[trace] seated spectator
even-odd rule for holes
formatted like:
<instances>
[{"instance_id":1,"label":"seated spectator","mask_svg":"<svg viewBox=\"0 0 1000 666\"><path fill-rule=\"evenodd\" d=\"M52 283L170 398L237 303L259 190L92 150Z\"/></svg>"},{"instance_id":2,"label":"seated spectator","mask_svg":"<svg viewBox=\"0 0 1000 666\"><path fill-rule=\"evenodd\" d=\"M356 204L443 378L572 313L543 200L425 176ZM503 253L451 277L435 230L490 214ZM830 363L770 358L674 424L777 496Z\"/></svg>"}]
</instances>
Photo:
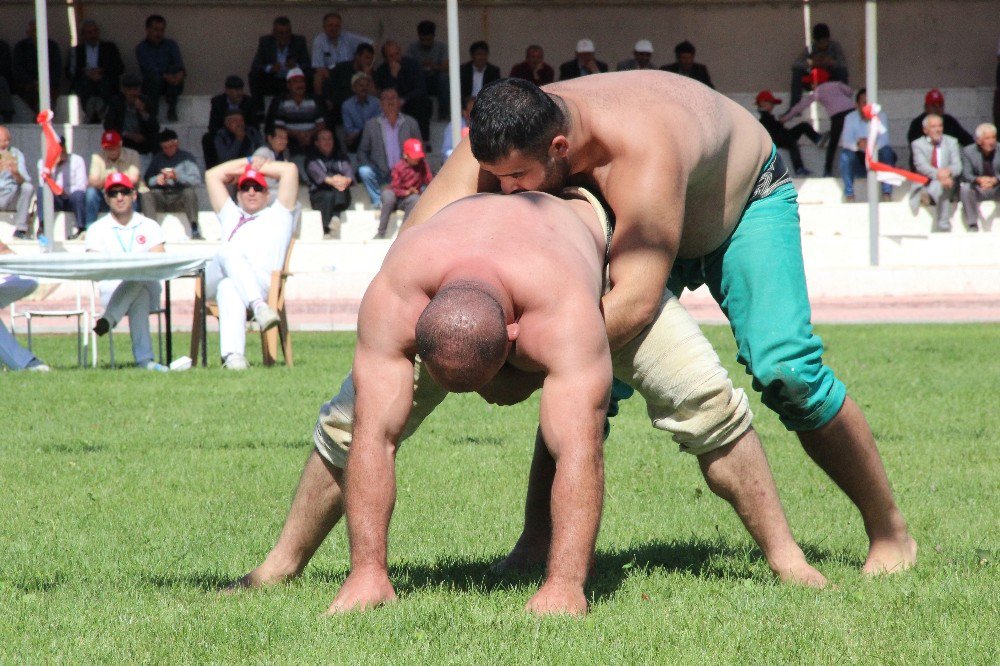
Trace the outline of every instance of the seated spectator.
<instances>
[{"instance_id":1,"label":"seated spectator","mask_svg":"<svg viewBox=\"0 0 1000 666\"><path fill-rule=\"evenodd\" d=\"M245 160L235 160L217 165L206 173L206 184L212 207L222 226L222 245L206 269L206 298L216 300L219 308L220 349L225 369L244 370L248 365L245 353L247 311L251 311L262 332L279 324L279 315L266 304L272 271L281 269L293 231L293 215L297 202L299 179L297 167L291 162L271 162L258 158L249 166ZM270 205L267 178L278 179L278 194ZM233 182L237 185L236 204L232 200L227 185Z\"/></svg>"},{"instance_id":2,"label":"seated spectator","mask_svg":"<svg viewBox=\"0 0 1000 666\"><path fill-rule=\"evenodd\" d=\"M190 224L192 240L202 240L198 224L198 203L196 187L202 183L202 176L195 157L190 153L180 149L178 135L172 129L165 129L159 134L160 151L154 155L144 175L149 191L149 195L142 198L141 203L143 215L155 220L157 214L163 212L184 212Z\"/></svg>"},{"instance_id":3,"label":"seated spectator","mask_svg":"<svg viewBox=\"0 0 1000 666\"><path fill-rule=\"evenodd\" d=\"M308 93L305 75L301 69L295 68L288 72L286 84L287 89L285 93L272 99L265 122L269 126L280 122L286 129L289 136L289 150L294 155L303 155L312 144L317 131L325 126L324 109L316 99Z\"/></svg>"},{"instance_id":4,"label":"seated spectator","mask_svg":"<svg viewBox=\"0 0 1000 666\"><path fill-rule=\"evenodd\" d=\"M955 138L959 143L963 147L973 144L974 140L971 134L952 116L944 112L945 104L945 99L941 91L935 88L928 91L925 96L924 112L913 119L910 124L907 134L907 141L911 143L925 135L923 121L928 114L939 115L943 119L944 134ZM915 166L912 154L911 156L911 166Z\"/></svg>"},{"instance_id":5,"label":"seated spectator","mask_svg":"<svg viewBox=\"0 0 1000 666\"><path fill-rule=\"evenodd\" d=\"M108 176L104 190L110 212L96 221L89 229L85 243L86 251L114 255L153 253L164 253L164 239L162 230L156 222L134 211L136 192L132 182L124 173L116 172ZM104 280L99 282L101 303L105 309L92 330L100 336L108 334L127 314L133 354L137 366L151 371L168 372L168 367L155 362L152 347L149 324L150 312L160 306L161 287L159 281L131 280Z\"/></svg>"},{"instance_id":6,"label":"seated spectator","mask_svg":"<svg viewBox=\"0 0 1000 666\"><path fill-rule=\"evenodd\" d=\"M951 201L952 195L957 192L962 169L961 150L957 140L953 137L945 135L943 129L943 119L938 114L927 114L923 120L924 136L911 142L911 153L914 159L916 171L931 179L927 185L913 187L910 196L910 206L915 214L921 203L935 206L935 231L950 231Z\"/></svg>"},{"instance_id":7,"label":"seated spectator","mask_svg":"<svg viewBox=\"0 0 1000 666\"><path fill-rule=\"evenodd\" d=\"M617 71L622 71L652 69L656 69L656 65L652 63L653 47L650 40L642 39L635 43L632 58L618 63L617 67Z\"/></svg>"},{"instance_id":8,"label":"seated spectator","mask_svg":"<svg viewBox=\"0 0 1000 666\"><path fill-rule=\"evenodd\" d=\"M791 159L795 175L800 176L807 176L812 174L804 166L798 144L798 140L804 134L815 144L819 145L823 136L816 132L807 122L800 122L791 128L787 128L772 114L775 106L782 103L781 99L775 97L770 90L764 90L759 92L755 99L760 121L767 131L775 145L788 151Z\"/></svg>"},{"instance_id":9,"label":"seated spectator","mask_svg":"<svg viewBox=\"0 0 1000 666\"><path fill-rule=\"evenodd\" d=\"M66 148L66 140L62 136L60 143L62 149L55 166L52 168L51 179L62 188L62 193L57 195L53 192L54 211L74 213L75 229L71 230L67 225L66 232L69 239L75 238L86 229L86 209L85 200L88 181L86 163L82 157L68 152ZM41 176L43 168L43 160L39 159L37 165L39 180L38 191L41 192L41 188L46 186ZM38 205L39 234L44 229L43 206Z\"/></svg>"},{"instance_id":10,"label":"seated spectator","mask_svg":"<svg viewBox=\"0 0 1000 666\"><path fill-rule=\"evenodd\" d=\"M216 133L214 143L214 150L219 162L229 161L240 157L245 158L252 156L256 150L264 144L264 139L257 127L247 124L242 110L234 109L227 112L224 122L224 126Z\"/></svg>"},{"instance_id":11,"label":"seated spectator","mask_svg":"<svg viewBox=\"0 0 1000 666\"><path fill-rule=\"evenodd\" d=\"M460 137L466 137L468 133L471 111L477 98L469 96L462 100L461 123ZM446 159L450 156L454 149L452 134L452 127L453 123L449 122L444 131L444 135L442 143L442 151L443 155Z\"/></svg>"},{"instance_id":12,"label":"seated spectator","mask_svg":"<svg viewBox=\"0 0 1000 666\"><path fill-rule=\"evenodd\" d=\"M541 46L535 45L529 45L526 50L525 60L513 66L509 76L513 78L518 78L530 81L536 85L541 86L555 81L555 73L553 68L544 61L544 52Z\"/></svg>"},{"instance_id":13,"label":"seated spectator","mask_svg":"<svg viewBox=\"0 0 1000 666\"><path fill-rule=\"evenodd\" d=\"M694 79L713 89L715 89L706 66L694 61L696 52L693 44L686 39L675 46L675 62L664 66L659 69Z\"/></svg>"},{"instance_id":14,"label":"seated spectator","mask_svg":"<svg viewBox=\"0 0 1000 666\"><path fill-rule=\"evenodd\" d=\"M1000 154L997 150L997 127L989 122L978 125L975 131L975 144L965 147L962 152L963 162L962 181L960 191L965 223L970 231L978 231L980 218L980 202L990 200L1000 203Z\"/></svg>"},{"instance_id":15,"label":"seated spectator","mask_svg":"<svg viewBox=\"0 0 1000 666\"><path fill-rule=\"evenodd\" d=\"M28 218L35 190L26 167L26 161L22 151L11 145L11 134L7 127L0 125L0 210L15 211L14 220L14 238L25 239L29 237Z\"/></svg>"},{"instance_id":16,"label":"seated spectator","mask_svg":"<svg viewBox=\"0 0 1000 666\"><path fill-rule=\"evenodd\" d=\"M275 125L268 128L265 133L265 144L255 151L253 158L263 158L268 161L290 162L290 155L288 149L288 134L283 125ZM273 202L277 195L278 180L266 176L266 182L269 194L269 205Z\"/></svg>"},{"instance_id":17,"label":"seated spectator","mask_svg":"<svg viewBox=\"0 0 1000 666\"><path fill-rule=\"evenodd\" d=\"M306 158L306 168L309 184L310 206L320 212L325 239L339 239L341 222L339 215L349 207L351 202L350 188L354 181L354 171L347 157L336 144L333 132L326 128L317 132L313 148ZM331 224L335 217L337 223Z\"/></svg>"},{"instance_id":18,"label":"seated spectator","mask_svg":"<svg viewBox=\"0 0 1000 666\"><path fill-rule=\"evenodd\" d=\"M419 63L424 74L425 80L425 86L429 95L435 96L438 101L438 119L444 119L448 117L449 96L449 68L448 49L446 44L435 39L436 33L436 24L429 20L424 20L417 24L418 40L410 44L407 50L407 55Z\"/></svg>"},{"instance_id":19,"label":"seated spectator","mask_svg":"<svg viewBox=\"0 0 1000 666\"><path fill-rule=\"evenodd\" d=\"M470 45L469 49L471 60L460 65L460 85L462 98L473 97L478 95L483 86L501 78L500 69L489 62L489 47L486 41L477 41Z\"/></svg>"},{"instance_id":20,"label":"seated spectator","mask_svg":"<svg viewBox=\"0 0 1000 666\"><path fill-rule=\"evenodd\" d=\"M124 65L118 48L113 42L100 40L100 29L97 23L89 18L80 23L80 43L69 50L69 60L66 73L71 85L70 91L78 96L84 112L84 123L101 123L113 98L119 93L119 80L124 71Z\"/></svg>"},{"instance_id":21,"label":"seated spectator","mask_svg":"<svg viewBox=\"0 0 1000 666\"><path fill-rule=\"evenodd\" d=\"M575 59L563 63L559 69L559 80L567 80L590 74L608 71L608 64L595 59L595 47L593 41L589 39L581 39L577 42Z\"/></svg>"},{"instance_id":22,"label":"seated spectator","mask_svg":"<svg viewBox=\"0 0 1000 666\"><path fill-rule=\"evenodd\" d=\"M792 78L790 90L790 105L794 106L802 96L803 88L803 82L814 68L825 70L831 80L840 81L846 84L849 82L848 76L847 61L842 47L837 41L830 39L830 28L825 23L817 23L812 30L812 49L805 48L798 58L792 63Z\"/></svg>"},{"instance_id":23,"label":"seated spectator","mask_svg":"<svg viewBox=\"0 0 1000 666\"><path fill-rule=\"evenodd\" d=\"M352 89L355 94L344 102L341 109L341 116L343 120L344 137L346 150L353 153L357 150L365 124L370 120L377 117L382 112L378 99L372 95L374 84L370 76L363 72L357 72L352 78Z\"/></svg>"},{"instance_id":24,"label":"seated spectator","mask_svg":"<svg viewBox=\"0 0 1000 666\"><path fill-rule=\"evenodd\" d=\"M167 104L167 121L177 122L177 105L179 96L183 93L186 71L178 44L173 40L165 37L166 22L164 17L155 14L147 17L145 24L146 38L135 46L135 54L142 76L142 92L149 99L150 111L154 117L158 116L160 96L164 97Z\"/></svg>"},{"instance_id":25,"label":"seated spectator","mask_svg":"<svg viewBox=\"0 0 1000 666\"><path fill-rule=\"evenodd\" d=\"M11 95L12 89L12 64L10 47L4 40L0 39L0 122L9 123L13 119L14 111L13 100Z\"/></svg>"},{"instance_id":26,"label":"seated spectator","mask_svg":"<svg viewBox=\"0 0 1000 666\"><path fill-rule=\"evenodd\" d=\"M207 132L202 136L202 146L206 167L210 168L227 158L220 158L216 152L215 141L219 131L223 128L227 115L233 111L241 112L247 127L257 129L259 122L259 115L255 103L244 91L244 82L239 76L231 75L226 77L224 84L224 93L214 96L211 100L210 113Z\"/></svg>"},{"instance_id":27,"label":"seated spectator","mask_svg":"<svg viewBox=\"0 0 1000 666\"><path fill-rule=\"evenodd\" d=\"M31 108L33 115L39 112L39 81L37 47L36 24L34 18L28 22L27 37L14 45L12 56L11 69L13 91ZM60 93L62 68L61 51L57 43L49 38L48 43L50 97L51 108L55 108Z\"/></svg>"},{"instance_id":28,"label":"seated spectator","mask_svg":"<svg viewBox=\"0 0 1000 666\"><path fill-rule=\"evenodd\" d=\"M430 119L432 111L432 104L425 87L423 74L417 61L402 55L402 50L397 42L389 40L381 47L384 61L374 72L374 82L380 90L394 87L402 101L402 107L408 115L417 121L422 136L426 141L429 136Z\"/></svg>"},{"instance_id":29,"label":"seated spectator","mask_svg":"<svg viewBox=\"0 0 1000 666\"><path fill-rule=\"evenodd\" d=\"M113 99L104 121L104 129L117 131L122 137L124 146L144 155L154 153L158 146L157 139L160 127L156 115L152 110L149 100L141 94L141 80L134 75L125 74L122 78L122 93Z\"/></svg>"},{"instance_id":30,"label":"seated spectator","mask_svg":"<svg viewBox=\"0 0 1000 666\"><path fill-rule=\"evenodd\" d=\"M313 83L313 91L318 96L322 94L322 85L332 68L338 63L349 61L356 55L357 46L361 43L372 44L372 40L365 36L344 30L342 18L338 12L329 12L323 18L322 23L323 31L314 38L312 46L312 68L315 72Z\"/></svg>"},{"instance_id":31,"label":"seated spectator","mask_svg":"<svg viewBox=\"0 0 1000 666\"><path fill-rule=\"evenodd\" d=\"M400 112L401 104L399 96L394 88L383 89L380 95L380 105L382 112L379 116L368 121L364 128L358 150L358 177L365 186L373 205L377 207L381 205L381 188L390 182L391 168L402 157L402 146L408 138L420 138L419 127L413 118Z\"/></svg>"},{"instance_id":32,"label":"seated spectator","mask_svg":"<svg viewBox=\"0 0 1000 666\"><path fill-rule=\"evenodd\" d=\"M122 137L112 129L103 133L101 139L101 151L92 155L88 175L88 186L85 197L85 228L89 229L101 212L107 212L109 208L104 196L104 185L108 176L115 172L125 174L132 183L137 185L137 193L140 198L147 195L148 187L140 180L140 157L136 151L123 147ZM74 236L79 235L79 228Z\"/></svg>"},{"instance_id":33,"label":"seated spectator","mask_svg":"<svg viewBox=\"0 0 1000 666\"><path fill-rule=\"evenodd\" d=\"M865 152L869 136L870 122L862 116L863 109L867 103L866 89L861 88L856 95L856 109L846 116L840 143L840 173L843 181L845 200L852 203L855 199L854 192L854 179L867 175ZM885 131L878 135L875 154L878 162L892 166L896 166L897 156L889 144L888 124L885 112L879 112L879 119ZM882 200L891 200L892 186L887 183L881 183Z\"/></svg>"},{"instance_id":34,"label":"seated spectator","mask_svg":"<svg viewBox=\"0 0 1000 666\"><path fill-rule=\"evenodd\" d=\"M331 70L323 85L323 93L322 98L326 101L328 113L327 120L327 126L332 128L343 124L342 108L345 101L350 98L353 92L353 79L358 74L366 74L372 81L374 74L374 47L366 43L358 44L353 60L339 63Z\"/></svg>"},{"instance_id":35,"label":"seated spectator","mask_svg":"<svg viewBox=\"0 0 1000 666\"><path fill-rule=\"evenodd\" d=\"M417 139L407 139L403 145L403 156L391 169L391 182L381 193L380 223L375 238L382 239L386 236L389 220L396 208L404 211L404 222L418 201L420 196L433 177L425 155L421 141Z\"/></svg>"},{"instance_id":36,"label":"seated spectator","mask_svg":"<svg viewBox=\"0 0 1000 666\"><path fill-rule=\"evenodd\" d=\"M48 372L50 368L17 342L13 334L0 322L0 363L12 371L26 370L38 372ZM6 308L13 303L26 297L36 290L39 283L35 280L13 275L0 275L0 309ZM0 254L14 254L12 249L0 240Z\"/></svg>"},{"instance_id":37,"label":"seated spectator","mask_svg":"<svg viewBox=\"0 0 1000 666\"><path fill-rule=\"evenodd\" d=\"M274 18L271 35L260 35L249 75L249 86L255 109L259 112L264 111L264 97L280 95L285 92L287 75L290 70L296 68L302 69L308 80L312 73L311 62L304 36L293 33L290 19L286 15Z\"/></svg>"},{"instance_id":38,"label":"seated spectator","mask_svg":"<svg viewBox=\"0 0 1000 666\"><path fill-rule=\"evenodd\" d=\"M830 119L829 141L826 152L824 164L824 177L832 176L833 161L838 148L845 118L855 107L854 94L852 89L842 82L830 80L826 70L815 68L812 73L802 84L811 92L789 109L779 120L783 123L797 116L814 101L818 101L824 109Z\"/></svg>"}]
</instances>

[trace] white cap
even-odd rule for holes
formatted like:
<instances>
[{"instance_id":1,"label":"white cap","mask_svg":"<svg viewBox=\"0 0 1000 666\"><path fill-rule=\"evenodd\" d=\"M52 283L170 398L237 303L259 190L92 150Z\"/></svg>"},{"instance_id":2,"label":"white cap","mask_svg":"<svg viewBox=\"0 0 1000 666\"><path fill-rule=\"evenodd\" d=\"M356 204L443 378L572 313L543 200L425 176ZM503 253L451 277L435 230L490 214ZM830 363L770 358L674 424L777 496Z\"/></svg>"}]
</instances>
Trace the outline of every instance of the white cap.
<instances>
[{"instance_id":1,"label":"white cap","mask_svg":"<svg viewBox=\"0 0 1000 666\"><path fill-rule=\"evenodd\" d=\"M635 43L634 51L640 53L648 53L652 54L654 50L650 40L645 39L641 39Z\"/></svg>"},{"instance_id":2,"label":"white cap","mask_svg":"<svg viewBox=\"0 0 1000 666\"><path fill-rule=\"evenodd\" d=\"M595 49L593 41L589 39L582 39L577 42L576 49L576 53L594 53Z\"/></svg>"},{"instance_id":3,"label":"white cap","mask_svg":"<svg viewBox=\"0 0 1000 666\"><path fill-rule=\"evenodd\" d=\"M302 69L298 67L294 67L287 72L286 76L286 80L290 80L298 77L305 78L305 75Z\"/></svg>"}]
</instances>

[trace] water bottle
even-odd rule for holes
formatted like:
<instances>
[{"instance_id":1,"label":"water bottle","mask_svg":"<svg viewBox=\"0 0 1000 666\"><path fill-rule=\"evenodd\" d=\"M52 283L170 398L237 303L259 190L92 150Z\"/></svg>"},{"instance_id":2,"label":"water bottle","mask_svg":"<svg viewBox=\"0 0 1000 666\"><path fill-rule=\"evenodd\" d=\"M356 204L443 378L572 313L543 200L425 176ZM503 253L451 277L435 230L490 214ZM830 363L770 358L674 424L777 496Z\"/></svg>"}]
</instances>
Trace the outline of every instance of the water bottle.
<instances>
[{"instance_id":1,"label":"water bottle","mask_svg":"<svg viewBox=\"0 0 1000 666\"><path fill-rule=\"evenodd\" d=\"M40 250L44 254L52 252L52 242L43 232L39 232L37 238Z\"/></svg>"}]
</instances>

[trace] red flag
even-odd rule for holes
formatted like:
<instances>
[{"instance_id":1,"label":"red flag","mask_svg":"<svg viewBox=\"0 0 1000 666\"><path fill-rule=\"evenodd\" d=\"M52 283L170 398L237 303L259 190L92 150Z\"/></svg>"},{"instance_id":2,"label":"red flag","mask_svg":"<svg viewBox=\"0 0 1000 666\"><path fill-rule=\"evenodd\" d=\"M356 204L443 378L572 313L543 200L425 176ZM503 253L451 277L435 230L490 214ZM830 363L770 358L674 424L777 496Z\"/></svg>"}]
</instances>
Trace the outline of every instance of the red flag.
<instances>
[{"instance_id":1,"label":"red flag","mask_svg":"<svg viewBox=\"0 0 1000 666\"><path fill-rule=\"evenodd\" d=\"M52 179L51 175L62 152L62 147L52 125L53 112L47 109L39 112L35 122L41 125L46 147L40 176L54 194L58 196L63 194L63 188Z\"/></svg>"},{"instance_id":2,"label":"red flag","mask_svg":"<svg viewBox=\"0 0 1000 666\"><path fill-rule=\"evenodd\" d=\"M882 124L878 115L881 110L880 104L866 104L862 110L862 116L870 122L866 150L866 162L869 169L875 172L878 180L897 186L901 185L905 179L921 185L926 185L930 179L922 174L898 168L878 161L875 149L879 135L887 132L886 128Z\"/></svg>"}]
</instances>

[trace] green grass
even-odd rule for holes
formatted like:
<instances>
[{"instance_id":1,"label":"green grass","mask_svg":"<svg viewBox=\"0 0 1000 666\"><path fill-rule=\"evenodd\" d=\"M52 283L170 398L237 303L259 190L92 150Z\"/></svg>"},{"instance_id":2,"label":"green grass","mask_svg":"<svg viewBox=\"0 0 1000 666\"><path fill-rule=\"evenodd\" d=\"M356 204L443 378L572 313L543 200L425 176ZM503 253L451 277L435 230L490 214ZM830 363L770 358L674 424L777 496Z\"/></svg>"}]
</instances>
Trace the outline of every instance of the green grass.
<instances>
[{"instance_id":1,"label":"green grass","mask_svg":"<svg viewBox=\"0 0 1000 666\"><path fill-rule=\"evenodd\" d=\"M680 454L664 435L649 428L641 399L627 401L607 445L607 495L595 576L588 588L593 610L585 620L535 619L521 610L539 582L538 575L494 580L486 569L509 549L518 534L537 403L499 410L468 396L451 396L398 455L399 494L390 543L391 574L401 603L366 614L320 617L348 571L344 525L336 528L299 581L269 589L220 598L213 590L257 564L276 539L310 443L317 407L335 391L350 364L354 336L347 334L295 334L296 367L226 374L216 367L165 376L130 369L90 371L59 367L50 375L0 374L3 410L0 469L0 662L521 663L997 663L1000 608L1000 459L998 455L1000 351L997 325L820 327L833 366L871 419L898 500L921 547L915 571L869 581L857 574L867 546L858 514L769 413L755 402L756 421L797 539L835 587L822 591L778 585L728 505L707 491L692 457ZM70 366L76 350L71 337L39 337L37 350L50 364ZM706 330L738 383L748 388L727 329L711 326ZM117 345L128 356L127 335Z\"/></svg>"}]
</instances>

